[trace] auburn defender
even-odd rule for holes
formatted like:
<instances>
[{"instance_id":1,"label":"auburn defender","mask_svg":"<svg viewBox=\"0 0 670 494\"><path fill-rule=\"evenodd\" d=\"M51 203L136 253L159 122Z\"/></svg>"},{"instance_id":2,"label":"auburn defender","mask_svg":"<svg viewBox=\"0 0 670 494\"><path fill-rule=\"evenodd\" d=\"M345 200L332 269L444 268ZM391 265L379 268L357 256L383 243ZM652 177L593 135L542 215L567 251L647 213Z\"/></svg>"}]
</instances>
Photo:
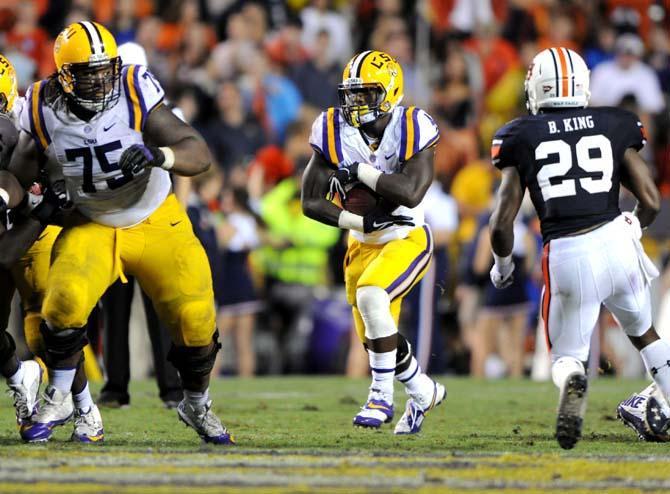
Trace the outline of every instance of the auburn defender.
<instances>
[{"instance_id":1,"label":"auburn defender","mask_svg":"<svg viewBox=\"0 0 670 494\"><path fill-rule=\"evenodd\" d=\"M526 187L540 219L544 245L542 265L545 283L542 301L542 311L548 344L552 355L552 377L560 392L556 434L561 448L572 449L580 437L586 402L587 382L585 370L591 336L603 304L611 311L637 349L661 392L658 397L649 399L649 408L626 420L635 420L652 435L661 433L665 423L649 411L670 396L670 344L660 339L652 326L649 281L659 274L640 245L641 230L652 222L659 210L659 195L646 165L638 153L645 142L644 128L634 114L615 108L587 108L589 97L589 72L582 58L573 51L561 47L544 50L534 58L525 81L529 116L514 120L498 130L493 140L492 161L502 172L502 182L490 225L495 264L490 273L495 287L504 288L511 282L514 268L511 258L514 219L517 215ZM634 213L621 213L618 199L621 184L630 190L639 201Z\"/></svg>"},{"instance_id":2,"label":"auburn defender","mask_svg":"<svg viewBox=\"0 0 670 494\"><path fill-rule=\"evenodd\" d=\"M186 396L178 408L178 416L207 442L229 444L233 440L211 409L208 393L209 376L218 349L211 275L207 259L187 217L171 191L169 171L179 175L195 175L210 167L211 157L204 141L192 128L175 117L163 103L163 88L143 66L122 66L114 38L105 27L93 22L73 23L58 35L53 51L58 73L31 86L21 120L22 133L10 169L28 184L38 172L37 165L40 153L48 158L47 168L63 175L69 196L81 214L68 222L55 243L42 312L45 320L41 327L46 346L50 380L40 412L21 433L28 442L49 440L52 428L67 421L73 412L68 396L85 339L84 325L95 303L115 280L133 274L150 298L174 340L169 357L180 373ZM95 421L102 436L102 423L98 416Z\"/></svg>"},{"instance_id":3,"label":"auburn defender","mask_svg":"<svg viewBox=\"0 0 670 494\"><path fill-rule=\"evenodd\" d=\"M395 427L395 434L409 434L418 432L428 411L443 401L446 395L445 387L431 379L421 371L405 338L398 334L397 325L403 298L425 273L432 256L433 243L430 229L424 222L422 200L433 178L434 145L439 137L438 129L429 115L418 108L399 106L403 96L403 76L401 66L388 54L377 51L365 51L353 57L344 69L343 80L338 90L341 106L324 111L314 122L310 139L314 152L303 178L302 204L305 214L315 220L351 231L344 265L347 299L352 306L357 333L368 351L373 380L367 402L353 420L354 425L376 428L393 419L393 376L405 385L409 398L404 414ZM328 199L338 194L345 208L352 204L358 188L358 204L366 205L359 191L366 186L368 203L378 204L372 210L358 214L339 207Z\"/></svg>"}]
</instances>

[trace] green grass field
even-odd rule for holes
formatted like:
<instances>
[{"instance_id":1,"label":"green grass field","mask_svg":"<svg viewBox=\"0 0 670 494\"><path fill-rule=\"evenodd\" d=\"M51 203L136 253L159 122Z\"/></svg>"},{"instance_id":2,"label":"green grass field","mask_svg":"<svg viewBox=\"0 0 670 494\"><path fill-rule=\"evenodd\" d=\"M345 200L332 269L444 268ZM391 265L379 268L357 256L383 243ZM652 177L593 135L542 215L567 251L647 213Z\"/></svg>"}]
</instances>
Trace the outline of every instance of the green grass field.
<instances>
[{"instance_id":1,"label":"green grass field","mask_svg":"<svg viewBox=\"0 0 670 494\"><path fill-rule=\"evenodd\" d=\"M0 431L0 492L181 492L235 492L288 493L327 492L484 492L491 489L502 492L593 492L608 493L667 492L670 488L670 445L642 443L614 417L617 402L643 387L643 382L602 379L592 382L584 438L573 451L561 451L553 439L556 399L554 385L509 380L484 382L470 379L444 378L449 392L448 400L428 416L421 435L395 438L390 425L377 432L352 428L351 419L366 397L368 381L330 377L296 378L224 379L213 384L212 395L217 411L238 441L236 447L220 448L201 445L195 433L176 420L176 412L163 409L152 382L133 383L131 408L120 410L102 410L107 440L101 445L75 445L68 442L71 425L59 428L50 444L25 446L19 440L8 398L3 398L4 417ZM396 390L396 409L403 410L405 394Z\"/></svg>"}]
</instances>

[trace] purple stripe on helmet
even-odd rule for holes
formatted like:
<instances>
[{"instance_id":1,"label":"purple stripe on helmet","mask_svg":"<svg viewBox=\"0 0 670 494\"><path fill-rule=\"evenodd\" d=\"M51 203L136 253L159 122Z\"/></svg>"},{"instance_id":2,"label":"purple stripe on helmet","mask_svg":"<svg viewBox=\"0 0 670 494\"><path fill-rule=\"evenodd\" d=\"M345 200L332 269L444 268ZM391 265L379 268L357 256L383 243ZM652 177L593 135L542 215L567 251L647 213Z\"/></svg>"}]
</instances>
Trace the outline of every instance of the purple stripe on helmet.
<instances>
[{"instance_id":1,"label":"purple stripe on helmet","mask_svg":"<svg viewBox=\"0 0 670 494\"><path fill-rule=\"evenodd\" d=\"M410 265L386 290L389 295L410 277L413 273L416 267L421 263L425 262L432 254L432 239L430 231L428 227L424 224L423 229L426 234L427 240L426 248L418 255Z\"/></svg>"},{"instance_id":2,"label":"purple stripe on helmet","mask_svg":"<svg viewBox=\"0 0 670 494\"><path fill-rule=\"evenodd\" d=\"M126 96L126 100L129 118L129 126L131 129L135 129L135 121L134 110L130 95L130 89L128 84L128 80L127 73L129 69L127 66L124 70L122 75L125 94Z\"/></svg>"},{"instance_id":3,"label":"purple stripe on helmet","mask_svg":"<svg viewBox=\"0 0 670 494\"><path fill-rule=\"evenodd\" d=\"M327 111L323 112L322 123L322 143L321 150L324 156L328 161L332 161L329 151L328 140L328 128Z\"/></svg>"},{"instance_id":4,"label":"purple stripe on helmet","mask_svg":"<svg viewBox=\"0 0 670 494\"><path fill-rule=\"evenodd\" d=\"M139 73L140 67L136 66L135 70L133 72L133 79L135 90L138 96L141 112L141 122L140 129L143 129L145 118L147 113L147 109L139 81Z\"/></svg>"},{"instance_id":5,"label":"purple stripe on helmet","mask_svg":"<svg viewBox=\"0 0 670 494\"><path fill-rule=\"evenodd\" d=\"M336 108L334 111L334 115L333 119L334 123L334 135L336 151L338 163L340 163L343 161L343 157L341 141L340 136L340 128L339 124L340 110Z\"/></svg>"},{"instance_id":6,"label":"purple stripe on helmet","mask_svg":"<svg viewBox=\"0 0 670 494\"><path fill-rule=\"evenodd\" d=\"M399 156L401 161L404 161L404 157L406 152L407 144L407 121L406 116L403 112L401 119L401 136L400 149Z\"/></svg>"},{"instance_id":7,"label":"purple stripe on helmet","mask_svg":"<svg viewBox=\"0 0 670 494\"><path fill-rule=\"evenodd\" d=\"M413 154L417 154L419 152L420 134L420 128L418 122L418 108L415 107L412 112L412 116L414 132Z\"/></svg>"}]
</instances>

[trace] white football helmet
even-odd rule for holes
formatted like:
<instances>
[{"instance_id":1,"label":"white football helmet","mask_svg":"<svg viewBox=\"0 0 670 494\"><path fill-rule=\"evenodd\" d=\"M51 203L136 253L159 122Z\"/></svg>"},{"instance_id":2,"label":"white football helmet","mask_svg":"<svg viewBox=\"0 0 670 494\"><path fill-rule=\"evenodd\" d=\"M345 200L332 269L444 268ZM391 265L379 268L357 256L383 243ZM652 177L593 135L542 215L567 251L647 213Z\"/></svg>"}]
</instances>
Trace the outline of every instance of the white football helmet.
<instances>
[{"instance_id":1,"label":"white football helmet","mask_svg":"<svg viewBox=\"0 0 670 494\"><path fill-rule=\"evenodd\" d=\"M557 47L544 50L535 56L528 70L524 86L527 99L526 106L530 113L534 115L542 108L587 107L590 98L589 83L589 70L582 57L572 50L562 47Z\"/></svg>"}]
</instances>

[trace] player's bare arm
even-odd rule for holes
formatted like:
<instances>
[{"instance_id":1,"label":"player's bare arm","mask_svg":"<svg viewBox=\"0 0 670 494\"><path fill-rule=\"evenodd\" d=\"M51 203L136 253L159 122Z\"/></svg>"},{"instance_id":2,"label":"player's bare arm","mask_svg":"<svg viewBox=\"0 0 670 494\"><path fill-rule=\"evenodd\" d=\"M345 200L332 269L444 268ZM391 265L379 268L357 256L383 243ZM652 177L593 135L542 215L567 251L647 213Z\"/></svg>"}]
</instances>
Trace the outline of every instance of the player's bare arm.
<instances>
[{"instance_id":1,"label":"player's bare arm","mask_svg":"<svg viewBox=\"0 0 670 494\"><path fill-rule=\"evenodd\" d=\"M139 173L147 166L154 166L166 169L177 175L186 176L192 176L197 175L209 169L213 160L209 150L203 138L190 126L179 119L163 104L159 104L149 115L143 133L146 145L134 145L125 150L120 159L119 163L122 170L131 172L135 175Z\"/></svg>"},{"instance_id":2,"label":"player's bare arm","mask_svg":"<svg viewBox=\"0 0 670 494\"><path fill-rule=\"evenodd\" d=\"M24 190L15 176L7 171L3 170L0 170L0 207L2 206L10 208L14 208L20 203L24 196Z\"/></svg>"},{"instance_id":3,"label":"player's bare arm","mask_svg":"<svg viewBox=\"0 0 670 494\"><path fill-rule=\"evenodd\" d=\"M507 167L502 170L502 181L498 191L496 201L492 215L489 222L489 226L491 239L491 245L494 255L505 257L511 255L514 241L513 227L514 221L520 208L523 197L523 190L517 169L513 167Z\"/></svg>"},{"instance_id":4,"label":"player's bare arm","mask_svg":"<svg viewBox=\"0 0 670 494\"><path fill-rule=\"evenodd\" d=\"M308 217L325 224L332 226L339 226L338 221L343 209L339 207L327 199L328 185L329 180L332 170L321 154L313 152L302 178L302 185L301 200L303 213Z\"/></svg>"},{"instance_id":5,"label":"player's bare arm","mask_svg":"<svg viewBox=\"0 0 670 494\"><path fill-rule=\"evenodd\" d=\"M514 242L513 224L520 208L523 197L523 189L517 168L507 167L502 170L502 180L492 215L489 222L491 244L494 260L494 265L490 272L491 282L498 288L505 288L511 284L513 280L512 274L514 270L514 264L512 260L512 250Z\"/></svg>"},{"instance_id":6,"label":"player's bare arm","mask_svg":"<svg viewBox=\"0 0 670 494\"><path fill-rule=\"evenodd\" d=\"M631 191L638 201L635 213L640 222L640 226L644 228L648 226L653 222L660 210L660 194L654 182L648 167L644 160L635 149L630 148L625 151L623 158L623 162L622 184Z\"/></svg>"},{"instance_id":7,"label":"player's bare arm","mask_svg":"<svg viewBox=\"0 0 670 494\"><path fill-rule=\"evenodd\" d=\"M302 190L302 204L303 212L306 216L326 224L344 229L351 229L366 233L385 229L395 225L405 225L412 226L411 218L400 215L393 215L383 211L374 211L364 216L358 215L345 210L332 203L327 197L334 174L331 168L322 156L318 152L314 152L303 175Z\"/></svg>"},{"instance_id":8,"label":"player's bare arm","mask_svg":"<svg viewBox=\"0 0 670 494\"><path fill-rule=\"evenodd\" d=\"M43 161L43 156L38 149L32 137L27 132L21 132L7 169L13 175L14 175L24 190L29 188L34 182L38 180L40 172L40 165Z\"/></svg>"},{"instance_id":9,"label":"player's bare arm","mask_svg":"<svg viewBox=\"0 0 670 494\"><path fill-rule=\"evenodd\" d=\"M8 269L17 262L37 239L44 228L40 221L30 216L20 216L21 219L15 223L10 230L4 231L4 229L0 224L0 268Z\"/></svg>"}]
</instances>

